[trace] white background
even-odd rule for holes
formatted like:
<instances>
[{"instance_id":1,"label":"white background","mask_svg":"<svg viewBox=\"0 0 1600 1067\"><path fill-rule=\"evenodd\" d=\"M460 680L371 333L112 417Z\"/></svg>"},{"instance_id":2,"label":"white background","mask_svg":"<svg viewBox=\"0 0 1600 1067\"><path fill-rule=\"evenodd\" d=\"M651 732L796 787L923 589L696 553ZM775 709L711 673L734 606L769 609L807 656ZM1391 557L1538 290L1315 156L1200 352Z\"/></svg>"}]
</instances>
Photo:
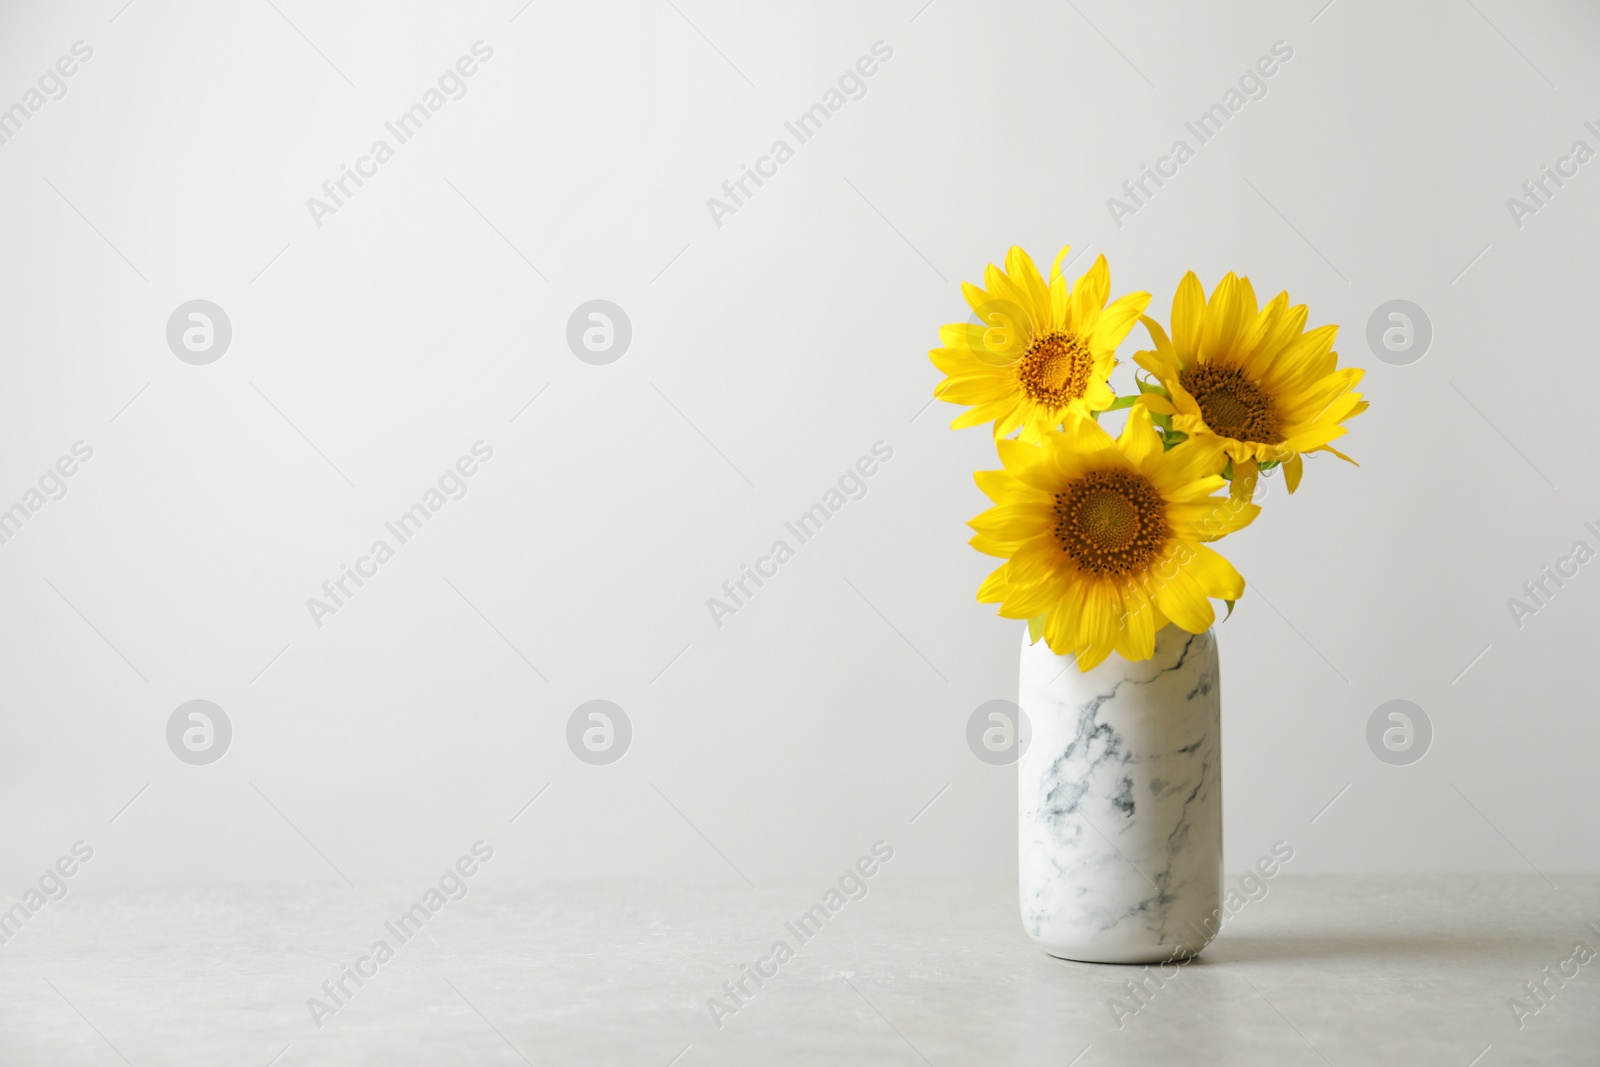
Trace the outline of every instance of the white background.
<instances>
[{"instance_id":1,"label":"white background","mask_svg":"<svg viewBox=\"0 0 1600 1067\"><path fill-rule=\"evenodd\" d=\"M97 849L74 889L412 879L420 888L479 837L495 843L497 877L827 882L877 838L895 843L897 878L1013 879L1015 771L980 763L964 740L974 707L1015 693L1019 631L972 597L991 563L967 547L965 521L985 506L969 472L995 464L986 430L951 432L926 355L941 323L967 317L957 286L1019 243L1045 264L1064 242L1110 257L1114 293L1144 288L1163 319L1182 271L1244 273L1339 325L1341 361L1365 366L1371 407L1341 443L1363 466L1315 457L1295 499L1270 481L1262 519L1220 547L1252 583L1222 641L1228 868L1292 841L1297 871L1597 869L1593 806L1597 562L1517 629L1506 602L1600 519L1591 433L1600 162L1589 164L1519 229L1505 201L1600 122L1599 12L1575 2L1313 0L1291 4L738 3L340 3L8 3L0 20L0 108L13 104L80 39L94 55L0 152L0 507L10 506L79 439L95 456L1 549L0 896L12 899L78 838ZM305 604L480 439L495 456L343 609L316 627ZM880 439L894 457L738 614L715 627L706 603ZM305 205L479 39L495 50L466 87L319 229ZM1294 57L1145 207L1116 226L1106 203L1279 41ZM716 226L705 201L761 154L879 40L894 56L745 206ZM1432 351L1411 367L1380 364L1364 342L1368 315L1394 297L1418 302L1434 324ZM1367 750L1367 717L1394 697L1423 706L1436 735L1423 761L1391 768ZM580 763L564 740L573 708L600 697L627 709L633 746L610 767ZM194 768L167 749L167 717L197 697L225 708L235 736L220 762ZM596 297L626 309L634 339L620 362L592 367L567 349L568 315ZM168 315L196 297L226 309L234 340L219 362L192 367L167 349ZM1126 392L1136 329L1114 383Z\"/></svg>"}]
</instances>

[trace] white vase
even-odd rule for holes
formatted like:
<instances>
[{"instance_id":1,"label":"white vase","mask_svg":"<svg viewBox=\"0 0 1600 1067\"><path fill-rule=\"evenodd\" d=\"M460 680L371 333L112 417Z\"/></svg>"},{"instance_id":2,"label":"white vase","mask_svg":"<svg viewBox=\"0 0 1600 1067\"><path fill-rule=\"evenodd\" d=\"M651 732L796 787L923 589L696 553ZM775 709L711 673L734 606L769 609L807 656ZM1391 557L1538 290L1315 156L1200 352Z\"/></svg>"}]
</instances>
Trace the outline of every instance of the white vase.
<instances>
[{"instance_id":1,"label":"white vase","mask_svg":"<svg viewBox=\"0 0 1600 1067\"><path fill-rule=\"evenodd\" d=\"M1086 674L1079 671L1073 658L1054 655L1044 642L1022 644L1019 702L1031 725L1031 740L1019 760L1019 884L1025 931L1051 955L1079 961L1140 964L1192 957L1214 937L1221 919L1222 825L1219 667L1214 632L1193 635L1169 624L1158 633L1151 660L1131 662L1114 653Z\"/></svg>"}]
</instances>

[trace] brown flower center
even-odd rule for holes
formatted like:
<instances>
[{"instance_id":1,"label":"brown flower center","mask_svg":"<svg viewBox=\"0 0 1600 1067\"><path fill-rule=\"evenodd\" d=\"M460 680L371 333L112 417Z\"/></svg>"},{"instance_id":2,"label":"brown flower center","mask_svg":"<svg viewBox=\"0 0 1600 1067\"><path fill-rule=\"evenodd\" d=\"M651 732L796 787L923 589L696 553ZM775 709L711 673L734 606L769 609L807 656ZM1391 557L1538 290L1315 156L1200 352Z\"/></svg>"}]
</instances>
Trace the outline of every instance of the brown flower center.
<instances>
[{"instance_id":1,"label":"brown flower center","mask_svg":"<svg viewBox=\"0 0 1600 1067\"><path fill-rule=\"evenodd\" d=\"M1055 495L1055 536L1063 549L1081 569L1103 576L1131 576L1142 572L1155 561L1170 534L1164 500L1146 478L1125 470L1105 470L1088 473Z\"/></svg>"},{"instance_id":2,"label":"brown flower center","mask_svg":"<svg viewBox=\"0 0 1600 1067\"><path fill-rule=\"evenodd\" d=\"M1034 402L1053 407L1061 407L1086 394L1092 375L1094 360L1086 340L1074 333L1054 332L1035 339L1017 365L1017 379L1024 391Z\"/></svg>"},{"instance_id":3,"label":"brown flower center","mask_svg":"<svg viewBox=\"0 0 1600 1067\"><path fill-rule=\"evenodd\" d=\"M1179 377L1180 384L1196 400L1206 424L1214 434L1240 441L1275 444L1285 440L1268 395L1238 368L1205 363L1184 370Z\"/></svg>"}]
</instances>

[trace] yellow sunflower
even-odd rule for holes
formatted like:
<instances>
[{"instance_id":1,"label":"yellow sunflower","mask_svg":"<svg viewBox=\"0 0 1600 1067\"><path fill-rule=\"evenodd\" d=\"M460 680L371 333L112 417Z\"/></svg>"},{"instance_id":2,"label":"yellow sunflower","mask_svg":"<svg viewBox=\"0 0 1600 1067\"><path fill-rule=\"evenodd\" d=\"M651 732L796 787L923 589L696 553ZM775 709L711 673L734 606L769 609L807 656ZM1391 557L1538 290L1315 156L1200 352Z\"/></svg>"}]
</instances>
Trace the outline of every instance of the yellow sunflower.
<instances>
[{"instance_id":1,"label":"yellow sunflower","mask_svg":"<svg viewBox=\"0 0 1600 1067\"><path fill-rule=\"evenodd\" d=\"M1208 596L1233 602L1244 592L1245 582L1232 565L1205 543L1246 526L1260 512L1260 506L1213 493L1225 487L1219 442L1191 439L1166 450L1145 409L1134 407L1120 437L1115 440L1093 419L1073 419L1065 432L1046 431L1039 442L998 441L1003 470L977 472L977 483L996 505L968 523L977 532L971 543L981 551L1007 560L979 589L978 601L1000 604L999 615L1038 624L1050 649L1058 655L1076 654L1080 670L1090 670L1114 650L1131 661L1151 658L1156 632L1170 621L1190 633L1203 633L1216 618Z\"/></svg>"},{"instance_id":2,"label":"yellow sunflower","mask_svg":"<svg viewBox=\"0 0 1600 1067\"><path fill-rule=\"evenodd\" d=\"M1135 361L1157 379L1163 392L1144 392L1138 401L1155 414L1170 417L1170 428L1190 436L1217 439L1232 462L1233 496L1251 499L1261 463L1282 462L1288 491L1296 490L1303 472L1302 454L1323 450L1355 463L1328 443L1348 432L1341 423L1367 409L1368 404L1354 388L1364 375L1360 368L1338 368L1333 344L1337 326L1327 325L1306 332L1307 308L1303 305L1290 306L1286 291L1260 309L1249 279L1227 274L1207 299L1198 278L1190 271L1181 282L1173 300L1171 339L1150 317L1143 320L1157 348L1135 354Z\"/></svg>"},{"instance_id":3,"label":"yellow sunflower","mask_svg":"<svg viewBox=\"0 0 1600 1067\"><path fill-rule=\"evenodd\" d=\"M991 264L985 269L985 289L963 282L963 294L981 324L952 324L940 328L941 347L930 352L931 361L947 376L934 391L937 398L971 407L951 424L955 430L993 420L996 439L1020 428L1024 440L1036 440L1043 432L1060 427L1073 414L1084 416L1109 408L1116 396L1106 382L1116 362L1114 353L1150 301L1149 293L1131 293L1106 306L1110 290L1109 269L1102 255L1070 290L1059 268L1069 249L1063 248L1054 263L1047 283L1023 249L1012 246L1006 257L1004 272Z\"/></svg>"}]
</instances>

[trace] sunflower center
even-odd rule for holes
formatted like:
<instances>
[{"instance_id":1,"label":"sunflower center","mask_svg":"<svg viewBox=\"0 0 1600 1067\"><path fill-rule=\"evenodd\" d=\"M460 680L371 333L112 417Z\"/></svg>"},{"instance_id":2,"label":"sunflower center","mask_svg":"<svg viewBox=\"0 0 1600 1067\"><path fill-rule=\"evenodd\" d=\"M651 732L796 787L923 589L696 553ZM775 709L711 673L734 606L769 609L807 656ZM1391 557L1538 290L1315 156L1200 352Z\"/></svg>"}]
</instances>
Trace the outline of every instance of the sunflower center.
<instances>
[{"instance_id":1,"label":"sunflower center","mask_svg":"<svg viewBox=\"0 0 1600 1067\"><path fill-rule=\"evenodd\" d=\"M1215 434L1241 441L1275 444L1285 440L1267 394L1238 368L1207 363L1189 368L1180 374L1179 383L1196 400L1206 424Z\"/></svg>"},{"instance_id":2,"label":"sunflower center","mask_svg":"<svg viewBox=\"0 0 1600 1067\"><path fill-rule=\"evenodd\" d=\"M1017 378L1024 392L1035 402L1054 407L1060 407L1086 394L1092 375L1094 361L1087 342L1076 333L1052 332L1034 340L1017 365Z\"/></svg>"},{"instance_id":3,"label":"sunflower center","mask_svg":"<svg viewBox=\"0 0 1600 1067\"><path fill-rule=\"evenodd\" d=\"M1055 536L1063 549L1081 569L1103 576L1130 576L1139 573L1155 561L1170 534L1163 498L1146 478L1129 471L1111 470L1088 473L1055 496Z\"/></svg>"}]
</instances>

